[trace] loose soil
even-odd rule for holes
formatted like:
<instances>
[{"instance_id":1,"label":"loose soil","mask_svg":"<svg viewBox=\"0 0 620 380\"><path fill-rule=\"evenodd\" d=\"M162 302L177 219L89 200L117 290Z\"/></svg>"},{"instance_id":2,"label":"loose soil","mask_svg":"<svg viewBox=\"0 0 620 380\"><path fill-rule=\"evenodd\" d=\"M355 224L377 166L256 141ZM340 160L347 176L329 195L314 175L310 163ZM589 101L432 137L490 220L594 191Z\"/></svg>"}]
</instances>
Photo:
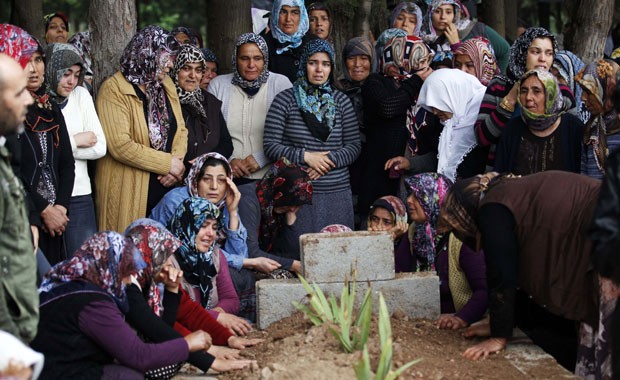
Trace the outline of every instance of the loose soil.
<instances>
[{"instance_id":1,"label":"loose soil","mask_svg":"<svg viewBox=\"0 0 620 380\"><path fill-rule=\"evenodd\" d=\"M393 369L419 357L423 360L408 369L399 379L501 379L505 380L520 379L543 379L574 378L550 357L544 354L526 338L518 339L511 344L511 348L482 361L474 362L462 357L461 353L474 342L461 337L460 332L437 329L431 320L412 320L403 315L393 315L391 319L394 344ZM253 332L251 337L261 337L266 340L260 345L243 351L241 356L258 361L258 367L219 375L219 379L233 380L246 379L279 380L356 379L352 366L360 359L361 353L345 354L339 349L337 341L324 326L317 327L303 317L302 313L297 313L270 326L267 330ZM380 354L376 325L374 320L373 332L368 344L371 361L371 368L375 368Z\"/></svg>"}]
</instances>

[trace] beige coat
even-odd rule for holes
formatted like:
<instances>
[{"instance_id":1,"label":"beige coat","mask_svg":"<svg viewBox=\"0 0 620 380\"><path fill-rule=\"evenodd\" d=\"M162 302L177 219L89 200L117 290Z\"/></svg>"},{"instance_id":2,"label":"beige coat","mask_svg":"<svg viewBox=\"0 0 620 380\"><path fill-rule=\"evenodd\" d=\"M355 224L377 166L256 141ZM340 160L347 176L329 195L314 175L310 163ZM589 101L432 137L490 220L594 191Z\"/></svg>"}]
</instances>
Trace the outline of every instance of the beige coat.
<instances>
[{"instance_id":1,"label":"beige coat","mask_svg":"<svg viewBox=\"0 0 620 380\"><path fill-rule=\"evenodd\" d=\"M97 97L97 109L107 142L107 154L98 161L96 176L96 196L98 230L111 230L123 232L130 223L139 218L146 216L147 199L150 173L165 175L170 171L172 155L184 157L187 149L187 133L177 93L172 81L168 76L164 79L163 84L177 122L177 131L173 138L171 154L150 148L149 132L142 103L136 94L133 87L124 77L121 72L118 72L103 83Z\"/></svg>"}]
</instances>

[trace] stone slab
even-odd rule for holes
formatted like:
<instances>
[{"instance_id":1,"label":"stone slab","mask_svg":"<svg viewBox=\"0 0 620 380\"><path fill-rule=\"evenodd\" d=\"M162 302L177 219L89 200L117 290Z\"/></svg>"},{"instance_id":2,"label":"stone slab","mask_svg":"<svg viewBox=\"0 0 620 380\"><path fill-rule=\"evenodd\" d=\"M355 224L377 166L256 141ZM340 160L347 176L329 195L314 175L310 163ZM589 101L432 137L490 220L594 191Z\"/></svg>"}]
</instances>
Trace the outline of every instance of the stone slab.
<instances>
[{"instance_id":1,"label":"stone slab","mask_svg":"<svg viewBox=\"0 0 620 380\"><path fill-rule=\"evenodd\" d=\"M356 232L332 233L306 234L300 236L301 258L304 277L311 282L323 283L325 282L342 283L355 267L357 271L357 282L393 279L395 274L394 261L394 244L390 234L385 232L354 231Z\"/></svg>"},{"instance_id":2,"label":"stone slab","mask_svg":"<svg viewBox=\"0 0 620 380\"><path fill-rule=\"evenodd\" d=\"M439 280L437 276L430 273L399 273L393 280L375 281L370 283L373 293L373 307L377 310L379 303L379 292L383 293L388 308L391 314L398 310L412 318L421 318L436 319L440 315ZM287 280L261 280L256 283L257 307L257 324L259 329L264 329L273 323L292 315L297 311L291 302L307 302L306 291L300 281L295 279ZM337 283L319 283L320 288L328 295L333 292L339 298L344 282ZM369 285L368 282L357 282L356 301L358 307Z\"/></svg>"}]
</instances>

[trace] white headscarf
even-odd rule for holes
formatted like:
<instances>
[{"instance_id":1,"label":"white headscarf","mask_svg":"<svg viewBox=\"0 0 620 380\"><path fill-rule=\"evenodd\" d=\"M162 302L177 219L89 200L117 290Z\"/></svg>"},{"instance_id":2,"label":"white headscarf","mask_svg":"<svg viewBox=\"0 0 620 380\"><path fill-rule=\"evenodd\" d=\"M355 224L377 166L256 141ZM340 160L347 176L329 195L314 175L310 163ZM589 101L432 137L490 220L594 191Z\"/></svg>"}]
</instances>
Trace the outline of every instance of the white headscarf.
<instances>
[{"instance_id":1,"label":"white headscarf","mask_svg":"<svg viewBox=\"0 0 620 380\"><path fill-rule=\"evenodd\" d=\"M438 152L438 167L437 172L446 176L453 181L456 179L456 169L463 159L476 145L476 139L474 131L474 126L486 88L481 84L477 78L460 70L452 69L440 69L429 75L422 86L418 100L418 107L423 107L431 113L433 108L454 114L452 118L444 122L444 127L440 137Z\"/></svg>"}]
</instances>

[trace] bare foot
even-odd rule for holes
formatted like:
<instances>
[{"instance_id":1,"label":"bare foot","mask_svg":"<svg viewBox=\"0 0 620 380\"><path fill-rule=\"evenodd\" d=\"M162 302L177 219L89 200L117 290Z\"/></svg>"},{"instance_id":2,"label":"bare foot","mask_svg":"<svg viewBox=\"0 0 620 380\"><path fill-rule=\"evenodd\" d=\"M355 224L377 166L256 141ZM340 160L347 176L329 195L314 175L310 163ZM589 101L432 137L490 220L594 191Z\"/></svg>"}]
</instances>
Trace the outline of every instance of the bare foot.
<instances>
[{"instance_id":1,"label":"bare foot","mask_svg":"<svg viewBox=\"0 0 620 380\"><path fill-rule=\"evenodd\" d=\"M484 341L465 350L462 356L475 361L479 359L486 359L490 354L499 352L505 348L507 340L504 338L491 338Z\"/></svg>"},{"instance_id":2,"label":"bare foot","mask_svg":"<svg viewBox=\"0 0 620 380\"><path fill-rule=\"evenodd\" d=\"M463 336L467 338L482 337L489 337L491 333L490 326L488 318L473 324L464 330Z\"/></svg>"}]
</instances>

